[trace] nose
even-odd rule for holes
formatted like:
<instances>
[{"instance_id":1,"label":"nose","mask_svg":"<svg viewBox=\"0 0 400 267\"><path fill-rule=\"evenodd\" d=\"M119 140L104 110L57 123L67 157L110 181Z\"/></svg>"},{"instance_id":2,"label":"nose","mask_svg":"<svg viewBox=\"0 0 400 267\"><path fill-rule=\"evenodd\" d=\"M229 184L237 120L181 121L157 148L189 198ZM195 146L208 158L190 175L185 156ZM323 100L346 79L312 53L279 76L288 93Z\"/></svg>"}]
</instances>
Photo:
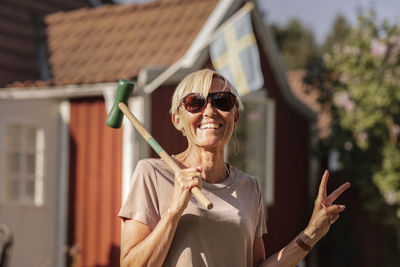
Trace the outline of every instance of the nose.
<instances>
[{"instance_id":1,"label":"nose","mask_svg":"<svg viewBox=\"0 0 400 267\"><path fill-rule=\"evenodd\" d=\"M204 115L208 116L212 115L216 113L215 108L212 104L211 101L208 101L206 106L203 112Z\"/></svg>"}]
</instances>

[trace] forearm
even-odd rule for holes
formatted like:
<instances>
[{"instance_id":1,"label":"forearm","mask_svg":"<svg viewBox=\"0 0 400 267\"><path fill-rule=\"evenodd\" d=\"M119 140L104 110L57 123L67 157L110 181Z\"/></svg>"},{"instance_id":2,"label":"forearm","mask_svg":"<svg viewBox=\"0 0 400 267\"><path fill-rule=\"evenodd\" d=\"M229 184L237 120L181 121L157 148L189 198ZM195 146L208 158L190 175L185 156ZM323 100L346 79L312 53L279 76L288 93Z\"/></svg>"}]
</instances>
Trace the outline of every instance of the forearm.
<instances>
[{"instance_id":1,"label":"forearm","mask_svg":"<svg viewBox=\"0 0 400 267\"><path fill-rule=\"evenodd\" d=\"M147 237L123 254L121 258L121 267L138 266L162 266L171 245L173 238L175 234L181 213L167 211L162 217L156 226L153 230Z\"/></svg>"},{"instance_id":2,"label":"forearm","mask_svg":"<svg viewBox=\"0 0 400 267\"><path fill-rule=\"evenodd\" d=\"M313 213L306 229L298 235L306 246L313 247L329 230L331 226L339 217L339 213L345 209L344 205L332 204L340 195L350 187L350 183L346 182L334 191L328 196L326 193L326 186L329 174L329 172L325 170L319 189L317 198L315 201ZM280 251L262 262L259 266L296 266L308 253L307 249L302 248L296 241L297 237Z\"/></svg>"},{"instance_id":3,"label":"forearm","mask_svg":"<svg viewBox=\"0 0 400 267\"><path fill-rule=\"evenodd\" d=\"M294 239L287 245L278 252L265 260L258 267L274 267L285 266L283 267L292 266L296 266L309 252L299 246L296 241L297 237L300 237L301 240L308 245L313 244L309 237L302 232Z\"/></svg>"}]
</instances>

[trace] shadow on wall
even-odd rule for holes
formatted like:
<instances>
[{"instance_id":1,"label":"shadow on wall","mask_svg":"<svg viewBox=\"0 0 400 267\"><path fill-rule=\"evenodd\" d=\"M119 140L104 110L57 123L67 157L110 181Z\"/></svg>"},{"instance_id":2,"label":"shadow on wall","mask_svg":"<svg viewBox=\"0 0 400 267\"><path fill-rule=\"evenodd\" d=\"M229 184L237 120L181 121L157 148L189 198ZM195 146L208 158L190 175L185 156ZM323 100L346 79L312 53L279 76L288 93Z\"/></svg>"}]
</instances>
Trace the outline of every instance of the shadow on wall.
<instances>
[{"instance_id":1,"label":"shadow on wall","mask_svg":"<svg viewBox=\"0 0 400 267\"><path fill-rule=\"evenodd\" d=\"M75 177L76 169L76 149L77 151L76 143L73 137L70 135L69 146L70 151L69 156L70 154L69 162L70 166L69 167L70 173L68 191L69 189L68 196L68 225L67 248L67 267L75 267L75 262L74 260L77 254L79 249L77 245L75 245L76 242L74 233L75 225L74 214L75 216L75 206L74 202L76 197L74 188L76 187L76 175Z\"/></svg>"},{"instance_id":2,"label":"shadow on wall","mask_svg":"<svg viewBox=\"0 0 400 267\"><path fill-rule=\"evenodd\" d=\"M118 246L112 245L111 247L110 245L109 256L109 261L107 265L96 265L96 267L119 267L120 265L120 247Z\"/></svg>"}]
</instances>

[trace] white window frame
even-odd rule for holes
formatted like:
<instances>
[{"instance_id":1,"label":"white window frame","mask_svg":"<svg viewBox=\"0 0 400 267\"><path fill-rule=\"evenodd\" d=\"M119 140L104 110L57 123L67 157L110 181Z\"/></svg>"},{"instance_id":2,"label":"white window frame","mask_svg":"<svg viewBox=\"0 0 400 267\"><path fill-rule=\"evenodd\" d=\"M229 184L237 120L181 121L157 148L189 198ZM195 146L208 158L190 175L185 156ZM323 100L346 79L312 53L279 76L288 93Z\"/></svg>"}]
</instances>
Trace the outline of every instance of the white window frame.
<instances>
[{"instance_id":1,"label":"white window frame","mask_svg":"<svg viewBox=\"0 0 400 267\"><path fill-rule=\"evenodd\" d=\"M2 153L1 184L2 184L0 192L2 205L14 205L27 206L42 207L45 202L45 174L46 168L45 164L46 150L46 144L45 127L39 123L28 122L19 120L12 120L4 122L3 126L2 143L3 148ZM7 141L7 128L14 125L22 127L19 146L12 147ZM18 172L16 173L9 172L7 164L8 158L7 159L8 154L13 152L20 155L20 160ZM6 196L5 191L7 188L6 183L11 179L16 179L18 184L18 196L14 199ZM36 142L38 142L34 148L28 148L28 141L27 134L28 128L36 128L38 136ZM33 174L28 174L26 168L26 156L30 154L35 156L35 165ZM25 190L28 182L34 182L34 191L32 196L28 196Z\"/></svg>"},{"instance_id":2,"label":"white window frame","mask_svg":"<svg viewBox=\"0 0 400 267\"><path fill-rule=\"evenodd\" d=\"M275 102L272 98L268 98L266 95L265 90L261 90L249 94L241 98L244 105L244 110L248 106L254 104L261 105L265 106L266 113L263 117L265 120L265 150L265 159L264 164L265 168L264 172L266 177L256 177L258 178L262 187L264 204L267 206L272 206L274 203L274 184L275 148ZM226 149L226 161L229 161L228 156L229 158L229 149L227 144ZM257 135L257 133L253 133L253 135ZM240 120L245 118L241 118L239 121L240 126Z\"/></svg>"}]
</instances>

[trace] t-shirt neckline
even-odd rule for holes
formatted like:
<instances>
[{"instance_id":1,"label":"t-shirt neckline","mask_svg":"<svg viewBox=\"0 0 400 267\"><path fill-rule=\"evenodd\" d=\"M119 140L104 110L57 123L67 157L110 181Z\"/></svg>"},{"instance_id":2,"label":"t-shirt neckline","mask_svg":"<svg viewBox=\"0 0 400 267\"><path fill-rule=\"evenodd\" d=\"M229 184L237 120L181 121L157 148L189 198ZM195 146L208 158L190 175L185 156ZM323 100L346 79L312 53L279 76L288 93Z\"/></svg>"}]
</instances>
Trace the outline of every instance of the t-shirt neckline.
<instances>
[{"instance_id":1,"label":"t-shirt neckline","mask_svg":"<svg viewBox=\"0 0 400 267\"><path fill-rule=\"evenodd\" d=\"M209 190L213 190L226 188L234 182L234 173L235 173L231 167L228 163L224 163L226 164L229 171L229 176L224 180L218 183L209 183L203 180L202 183L202 187L203 187Z\"/></svg>"}]
</instances>

